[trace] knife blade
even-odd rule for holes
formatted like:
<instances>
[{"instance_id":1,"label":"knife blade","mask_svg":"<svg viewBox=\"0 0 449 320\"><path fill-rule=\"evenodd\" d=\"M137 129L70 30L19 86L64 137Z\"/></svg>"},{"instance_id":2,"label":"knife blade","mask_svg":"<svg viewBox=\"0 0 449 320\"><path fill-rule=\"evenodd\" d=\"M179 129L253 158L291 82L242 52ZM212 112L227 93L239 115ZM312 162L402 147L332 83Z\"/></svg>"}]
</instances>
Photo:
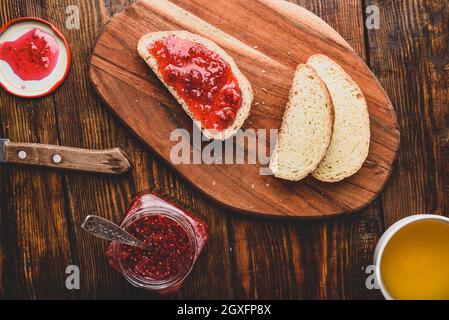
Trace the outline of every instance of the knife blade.
<instances>
[{"instance_id":1,"label":"knife blade","mask_svg":"<svg viewBox=\"0 0 449 320\"><path fill-rule=\"evenodd\" d=\"M44 144L30 143L20 143L12 142L8 139L0 138L0 163L28 165L47 167L86 172L112 174L118 175L129 171L131 165L126 155L121 149L117 148L102 150L92 150Z\"/></svg>"}]
</instances>

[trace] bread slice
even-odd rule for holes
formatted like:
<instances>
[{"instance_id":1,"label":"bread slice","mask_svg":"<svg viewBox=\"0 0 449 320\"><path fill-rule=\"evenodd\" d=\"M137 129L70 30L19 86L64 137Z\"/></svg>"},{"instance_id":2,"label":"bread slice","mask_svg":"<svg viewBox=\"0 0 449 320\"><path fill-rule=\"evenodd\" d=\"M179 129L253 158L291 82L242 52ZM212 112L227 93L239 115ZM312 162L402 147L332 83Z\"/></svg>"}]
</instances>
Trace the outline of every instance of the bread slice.
<instances>
[{"instance_id":1,"label":"bread slice","mask_svg":"<svg viewBox=\"0 0 449 320\"><path fill-rule=\"evenodd\" d=\"M247 79L241 72L232 57L228 55L225 51L212 41L198 35L185 31L167 31L165 32L154 32L143 35L140 39L137 47L139 54L146 62L171 93L182 106L186 113L191 117L193 121L202 131L204 135L210 139L215 139L224 140L234 135L243 124L249 114L253 99L253 93L250 82ZM231 126L221 131L202 128L201 123L190 110L188 104L177 94L175 90L164 81L162 76L159 72L158 64L156 60L148 51L148 46L158 40L170 36L175 36L179 38L189 40L202 45L215 52L229 64L233 73L237 80L242 93L242 104L236 115L235 119Z\"/></svg>"},{"instance_id":2,"label":"bread slice","mask_svg":"<svg viewBox=\"0 0 449 320\"><path fill-rule=\"evenodd\" d=\"M303 64L297 67L289 97L289 101L287 105L277 143L270 161L270 168L276 177L288 180L299 181L315 170L318 165L324 156L331 140L333 123L333 107L331 97L325 85L313 68Z\"/></svg>"},{"instance_id":3,"label":"bread slice","mask_svg":"<svg viewBox=\"0 0 449 320\"><path fill-rule=\"evenodd\" d=\"M362 166L368 156L370 140L370 123L367 105L365 98L360 88L344 70L335 62L329 58L323 55L315 55L310 57L307 63L314 68L323 81L325 82L332 98L335 111L335 120L332 139L326 154L321 162L313 173L314 177L322 181L329 182L335 182L340 181L356 173Z\"/></svg>"}]
</instances>

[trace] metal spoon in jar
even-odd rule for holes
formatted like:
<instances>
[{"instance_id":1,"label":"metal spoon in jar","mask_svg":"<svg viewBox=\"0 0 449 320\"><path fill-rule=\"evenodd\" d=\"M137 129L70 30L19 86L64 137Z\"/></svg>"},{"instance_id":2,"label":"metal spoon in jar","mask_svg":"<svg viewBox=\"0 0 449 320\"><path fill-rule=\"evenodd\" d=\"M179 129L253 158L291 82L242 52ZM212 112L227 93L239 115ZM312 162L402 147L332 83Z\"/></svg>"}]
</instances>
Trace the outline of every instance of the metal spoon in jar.
<instances>
[{"instance_id":1,"label":"metal spoon in jar","mask_svg":"<svg viewBox=\"0 0 449 320\"><path fill-rule=\"evenodd\" d=\"M147 247L145 243L130 234L122 228L111 221L101 217L92 215L88 215L84 221L81 226L84 230L97 237L108 240L144 249Z\"/></svg>"}]
</instances>

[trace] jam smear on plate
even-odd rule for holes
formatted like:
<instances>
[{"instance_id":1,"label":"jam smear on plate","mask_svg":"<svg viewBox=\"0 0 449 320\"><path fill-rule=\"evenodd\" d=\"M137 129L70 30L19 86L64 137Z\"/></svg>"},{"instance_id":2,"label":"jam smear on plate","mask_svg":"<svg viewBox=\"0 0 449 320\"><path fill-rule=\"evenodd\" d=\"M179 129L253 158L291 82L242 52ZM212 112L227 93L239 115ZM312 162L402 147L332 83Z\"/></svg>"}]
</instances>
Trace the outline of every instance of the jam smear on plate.
<instances>
[{"instance_id":1,"label":"jam smear on plate","mask_svg":"<svg viewBox=\"0 0 449 320\"><path fill-rule=\"evenodd\" d=\"M58 60L59 52L57 41L52 35L37 28L32 28L14 41L8 41L0 44L0 60L4 60L12 69L16 75L25 81L36 80L41 80L50 75L56 66Z\"/></svg>"},{"instance_id":2,"label":"jam smear on plate","mask_svg":"<svg viewBox=\"0 0 449 320\"><path fill-rule=\"evenodd\" d=\"M214 129L218 131L222 131L230 126L234 122L236 115L242 104L242 93L239 87L237 78L233 74L231 67L219 54L210 50L201 44L196 43L190 40L182 39L172 35L156 41L148 46L148 50L158 63L160 73L167 84L174 88L176 92L188 105L195 118L200 121L202 127L206 129Z\"/></svg>"}]
</instances>

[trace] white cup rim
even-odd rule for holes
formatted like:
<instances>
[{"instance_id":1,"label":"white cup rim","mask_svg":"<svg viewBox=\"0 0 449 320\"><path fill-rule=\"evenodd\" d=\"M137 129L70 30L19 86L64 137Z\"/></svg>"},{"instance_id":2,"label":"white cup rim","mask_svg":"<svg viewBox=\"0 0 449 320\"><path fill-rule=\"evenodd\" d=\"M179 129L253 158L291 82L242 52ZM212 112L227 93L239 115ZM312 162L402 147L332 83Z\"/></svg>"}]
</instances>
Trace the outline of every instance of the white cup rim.
<instances>
[{"instance_id":1,"label":"white cup rim","mask_svg":"<svg viewBox=\"0 0 449 320\"><path fill-rule=\"evenodd\" d=\"M381 269L380 267L384 250L386 246L394 235L401 229L410 224L416 222L426 220L436 220L444 222L449 224L449 218L444 216L431 214L420 214L407 217L398 221L389 227L380 238L375 250L374 258L375 272L376 276L376 280L385 299L390 300L394 300L386 288L383 282L381 274Z\"/></svg>"}]
</instances>

